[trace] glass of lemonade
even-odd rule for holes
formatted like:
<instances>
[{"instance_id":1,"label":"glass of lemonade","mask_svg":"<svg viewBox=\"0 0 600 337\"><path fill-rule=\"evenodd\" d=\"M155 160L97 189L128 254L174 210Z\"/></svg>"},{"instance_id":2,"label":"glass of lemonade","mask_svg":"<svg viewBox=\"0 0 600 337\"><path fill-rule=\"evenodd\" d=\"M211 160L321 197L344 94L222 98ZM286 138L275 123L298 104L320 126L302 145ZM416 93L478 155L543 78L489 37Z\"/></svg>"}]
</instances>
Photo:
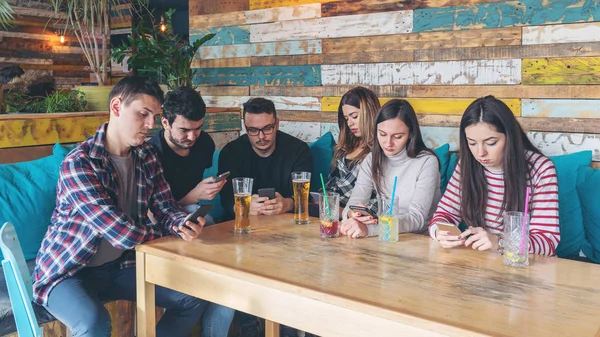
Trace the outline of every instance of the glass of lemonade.
<instances>
[{"instance_id":1,"label":"glass of lemonade","mask_svg":"<svg viewBox=\"0 0 600 337\"><path fill-rule=\"evenodd\" d=\"M292 172L292 179L294 199L294 209L293 207L294 220L296 224L305 224L309 223L309 214L308 210L309 200L309 196L311 173L309 172Z\"/></svg>"},{"instance_id":2,"label":"glass of lemonade","mask_svg":"<svg viewBox=\"0 0 600 337\"><path fill-rule=\"evenodd\" d=\"M510 211L504 213L504 228L503 232L504 246L504 263L509 266L513 266L517 267L529 265L528 255L529 253L529 232L528 219L524 219L524 216L523 212L515 211Z\"/></svg>"},{"instance_id":3,"label":"glass of lemonade","mask_svg":"<svg viewBox=\"0 0 600 337\"><path fill-rule=\"evenodd\" d=\"M401 221L406 221L406 217L407 211L404 209L400 209L397 196L394 201L394 205L392 210L392 214L390 214L390 207L392 207L392 202L391 198L383 196L378 196L378 211L379 241L384 242L397 242L399 239L399 230Z\"/></svg>"},{"instance_id":4,"label":"glass of lemonade","mask_svg":"<svg viewBox=\"0 0 600 337\"><path fill-rule=\"evenodd\" d=\"M250 233L251 229L249 216L250 210L250 205L252 196L253 178L241 177L232 179L234 198L234 206L235 216L234 233Z\"/></svg>"}]
</instances>

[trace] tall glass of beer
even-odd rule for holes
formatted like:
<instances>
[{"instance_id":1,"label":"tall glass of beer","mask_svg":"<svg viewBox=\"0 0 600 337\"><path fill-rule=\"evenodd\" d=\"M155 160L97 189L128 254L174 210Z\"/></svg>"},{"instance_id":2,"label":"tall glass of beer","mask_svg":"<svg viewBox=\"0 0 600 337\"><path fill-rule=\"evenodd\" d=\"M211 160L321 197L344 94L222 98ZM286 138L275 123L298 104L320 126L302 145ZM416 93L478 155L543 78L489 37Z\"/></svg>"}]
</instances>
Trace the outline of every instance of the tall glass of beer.
<instances>
[{"instance_id":1,"label":"tall glass of beer","mask_svg":"<svg viewBox=\"0 0 600 337\"><path fill-rule=\"evenodd\" d=\"M309 214L308 209L311 172L292 172L292 179L294 199L294 206L293 210L294 214L294 220L296 224L305 224L309 223Z\"/></svg>"},{"instance_id":2,"label":"tall glass of beer","mask_svg":"<svg viewBox=\"0 0 600 337\"><path fill-rule=\"evenodd\" d=\"M241 177L232 179L234 198L234 205L235 217L234 232L243 234L250 233L251 230L249 217L251 200L252 196L253 178Z\"/></svg>"}]
</instances>

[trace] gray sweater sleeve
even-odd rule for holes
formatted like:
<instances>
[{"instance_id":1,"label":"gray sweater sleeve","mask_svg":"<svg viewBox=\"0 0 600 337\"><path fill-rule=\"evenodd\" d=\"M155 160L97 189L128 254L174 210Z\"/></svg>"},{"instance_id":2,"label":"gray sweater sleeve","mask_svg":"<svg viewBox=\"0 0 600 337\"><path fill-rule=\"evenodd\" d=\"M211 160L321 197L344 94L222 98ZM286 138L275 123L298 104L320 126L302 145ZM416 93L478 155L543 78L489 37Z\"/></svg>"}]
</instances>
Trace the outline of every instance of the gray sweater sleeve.
<instances>
[{"instance_id":1,"label":"gray sweater sleeve","mask_svg":"<svg viewBox=\"0 0 600 337\"><path fill-rule=\"evenodd\" d=\"M424 161L417 179L413 196L408 208L409 214L407 221L399 229L400 233L408 232L417 233L425 232L427 230L432 214L435 209L434 207L440 199L440 177L438 161L434 155L427 155Z\"/></svg>"}]
</instances>

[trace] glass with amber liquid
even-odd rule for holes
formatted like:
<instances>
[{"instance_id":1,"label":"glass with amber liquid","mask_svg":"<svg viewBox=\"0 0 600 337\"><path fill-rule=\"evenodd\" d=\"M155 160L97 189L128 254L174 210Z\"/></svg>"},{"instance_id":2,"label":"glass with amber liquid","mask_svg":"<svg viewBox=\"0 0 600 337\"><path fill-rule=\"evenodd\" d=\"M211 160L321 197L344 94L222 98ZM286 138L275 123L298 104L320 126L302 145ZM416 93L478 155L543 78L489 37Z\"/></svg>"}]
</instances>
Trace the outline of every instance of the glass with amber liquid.
<instances>
[{"instance_id":1,"label":"glass with amber liquid","mask_svg":"<svg viewBox=\"0 0 600 337\"><path fill-rule=\"evenodd\" d=\"M241 177L232 179L234 198L234 209L235 215L234 232L243 234L250 233L251 229L249 216L250 210L250 205L252 196L253 178Z\"/></svg>"},{"instance_id":2,"label":"glass with amber liquid","mask_svg":"<svg viewBox=\"0 0 600 337\"><path fill-rule=\"evenodd\" d=\"M294 206L293 210L294 216L294 220L296 224L305 224L309 223L309 214L308 210L309 200L309 196L311 173L309 172L292 172L292 179L294 199Z\"/></svg>"}]
</instances>

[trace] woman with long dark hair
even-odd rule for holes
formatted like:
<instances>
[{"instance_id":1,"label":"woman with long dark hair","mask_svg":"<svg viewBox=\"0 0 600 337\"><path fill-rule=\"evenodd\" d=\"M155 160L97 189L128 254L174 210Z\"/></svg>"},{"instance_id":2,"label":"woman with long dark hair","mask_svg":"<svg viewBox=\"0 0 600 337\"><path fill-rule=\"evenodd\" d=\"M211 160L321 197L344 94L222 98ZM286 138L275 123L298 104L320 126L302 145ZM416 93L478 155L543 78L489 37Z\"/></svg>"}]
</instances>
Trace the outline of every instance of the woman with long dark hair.
<instances>
[{"instance_id":1,"label":"woman with long dark hair","mask_svg":"<svg viewBox=\"0 0 600 337\"><path fill-rule=\"evenodd\" d=\"M338 123L340 131L337 144L334 149L334 154L332 162L332 170L325 185L327 191L338 193L340 197L340 207L344 208L349 200L359 172L359 166L369 153L373 142L373 128L375 116L380 108L379 98L370 90L363 87L355 87L344 94L338 108ZM377 210L376 199L372 198L368 205L371 209Z\"/></svg>"},{"instance_id":2,"label":"woman with long dark hair","mask_svg":"<svg viewBox=\"0 0 600 337\"><path fill-rule=\"evenodd\" d=\"M553 255L560 240L558 210L558 188L555 168L551 160L546 157L532 144L507 105L493 96L488 96L475 100L466 110L460 122L460 159L446 190L431 221L430 235L446 248L465 246L480 250L502 250L503 215L505 211L525 211L526 190L530 189L530 200L528 212L531 216L529 233L530 253L549 255ZM436 223L448 223L459 225L463 220L469 228L459 236L452 236L449 232L439 230Z\"/></svg>"},{"instance_id":3,"label":"woman with long dark hair","mask_svg":"<svg viewBox=\"0 0 600 337\"><path fill-rule=\"evenodd\" d=\"M368 202L374 188L380 196L389 198L392 193L394 178L397 177L396 195L398 199L398 204L394 206L408 210L409 216L405 228L399 228L399 232L424 232L440 197L440 184L439 163L437 158L433 152L425 146L416 115L412 107L406 100L395 99L386 103L379 111L376 117L373 132L376 136L377 140L372 148L371 154L367 155L360 167L359 173L356 184L344 213L345 219L342 223L341 232L353 238L378 235L376 220L372 219L366 214L349 210L349 205L363 205Z\"/></svg>"}]
</instances>

